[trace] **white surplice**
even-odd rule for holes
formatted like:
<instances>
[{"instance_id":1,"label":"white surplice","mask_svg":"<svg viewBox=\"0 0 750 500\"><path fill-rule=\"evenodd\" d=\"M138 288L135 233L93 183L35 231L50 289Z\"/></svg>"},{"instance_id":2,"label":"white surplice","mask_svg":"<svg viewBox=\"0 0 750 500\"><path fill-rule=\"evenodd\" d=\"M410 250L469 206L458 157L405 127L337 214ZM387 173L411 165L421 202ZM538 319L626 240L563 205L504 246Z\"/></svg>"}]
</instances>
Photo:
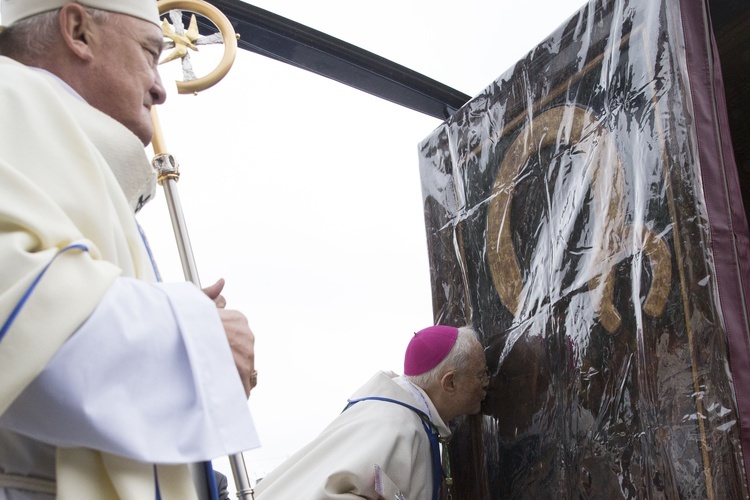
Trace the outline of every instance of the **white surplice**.
<instances>
[{"instance_id":1,"label":"white surplice","mask_svg":"<svg viewBox=\"0 0 750 500\"><path fill-rule=\"evenodd\" d=\"M181 465L258 447L258 441L244 392L214 304L192 284L160 284L133 213L153 192L153 174L141 142L120 124L86 104L52 77L0 56L0 349L0 486L18 477L57 481L57 498L154 498L156 474L163 499L195 497L187 466ZM0 488L0 495L20 495L21 490Z\"/></svg>"}]
</instances>

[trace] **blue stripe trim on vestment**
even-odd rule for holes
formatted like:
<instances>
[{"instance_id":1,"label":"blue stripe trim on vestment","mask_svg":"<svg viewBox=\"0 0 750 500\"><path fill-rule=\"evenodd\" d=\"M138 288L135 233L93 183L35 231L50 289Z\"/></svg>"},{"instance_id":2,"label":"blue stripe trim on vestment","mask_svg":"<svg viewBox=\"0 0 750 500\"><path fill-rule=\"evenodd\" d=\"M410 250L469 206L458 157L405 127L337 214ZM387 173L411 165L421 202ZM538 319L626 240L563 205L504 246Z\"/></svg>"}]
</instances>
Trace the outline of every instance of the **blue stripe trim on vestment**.
<instances>
[{"instance_id":1,"label":"blue stripe trim on vestment","mask_svg":"<svg viewBox=\"0 0 750 500\"><path fill-rule=\"evenodd\" d=\"M211 500L220 500L216 480L213 469L212 462L209 460L201 463L204 469L206 475L209 498ZM140 225L135 221L142 241L149 257L157 282L162 282L162 278L160 274L153 254L144 231ZM161 500L160 492L158 486L158 476L156 483L157 483L156 500Z\"/></svg>"},{"instance_id":2,"label":"blue stripe trim on vestment","mask_svg":"<svg viewBox=\"0 0 750 500\"><path fill-rule=\"evenodd\" d=\"M206 474L208 485L209 500L220 500L218 490L218 488L211 461L202 462ZM158 474L156 466L154 464L155 488L155 500L162 500L160 492ZM200 498L202 495L199 495Z\"/></svg>"},{"instance_id":3,"label":"blue stripe trim on vestment","mask_svg":"<svg viewBox=\"0 0 750 500\"><path fill-rule=\"evenodd\" d=\"M58 251L49 262L36 277L24 294L19 302L13 310L8 318L0 330L0 341L1 341L13 323L23 307L33 292L35 288L45 273L57 257L68 250L77 249L87 252L90 250L85 245L81 244L72 244Z\"/></svg>"},{"instance_id":4,"label":"blue stripe trim on vestment","mask_svg":"<svg viewBox=\"0 0 750 500\"><path fill-rule=\"evenodd\" d=\"M218 487L216 481L216 477L212 466L212 462L210 461L203 462L208 484L210 500L219 500Z\"/></svg>"},{"instance_id":5,"label":"blue stripe trim on vestment","mask_svg":"<svg viewBox=\"0 0 750 500\"><path fill-rule=\"evenodd\" d=\"M136 220L136 225L150 260L155 277L158 282L163 282L157 266L152 252L146 236L140 224Z\"/></svg>"},{"instance_id":6,"label":"blue stripe trim on vestment","mask_svg":"<svg viewBox=\"0 0 750 500\"><path fill-rule=\"evenodd\" d=\"M438 500L440 487L443 477L443 473L439 445L439 433L436 427L429 418L427 414L415 407L401 401L389 398L376 396L370 396L356 399L348 400L348 404L343 411L345 411L354 404L363 401L372 400L388 402L400 405L413 411L419 416L430 443L433 471L433 500Z\"/></svg>"},{"instance_id":7,"label":"blue stripe trim on vestment","mask_svg":"<svg viewBox=\"0 0 750 500\"><path fill-rule=\"evenodd\" d=\"M154 472L155 488L155 499L158 500L162 500L159 487L158 472L155 464L153 467Z\"/></svg>"}]
</instances>

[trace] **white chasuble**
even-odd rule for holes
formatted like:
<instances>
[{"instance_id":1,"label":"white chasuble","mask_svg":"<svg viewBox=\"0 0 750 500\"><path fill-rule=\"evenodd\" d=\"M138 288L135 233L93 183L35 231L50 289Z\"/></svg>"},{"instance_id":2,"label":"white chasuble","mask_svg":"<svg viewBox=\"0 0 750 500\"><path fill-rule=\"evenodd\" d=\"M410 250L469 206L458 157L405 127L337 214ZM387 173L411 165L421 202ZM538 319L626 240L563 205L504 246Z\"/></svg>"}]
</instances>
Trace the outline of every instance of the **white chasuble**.
<instances>
[{"instance_id":1,"label":"white chasuble","mask_svg":"<svg viewBox=\"0 0 750 500\"><path fill-rule=\"evenodd\" d=\"M120 298L138 287L156 286L173 301L170 288L154 285L156 274L134 218L134 210L153 193L154 178L142 144L129 130L68 92L52 76L40 74L5 57L0 58L0 277L0 431L13 430L57 446L57 497L74 499L155 498L156 486L153 462L185 463L202 456L202 460L255 447L259 445L240 383L213 304L198 290L184 290L190 284L181 284L178 295L186 295L190 310L204 310L209 339L214 340L205 359L196 359L207 342L182 325L177 308L149 311L143 314L167 314L173 351L168 360L187 370L188 380L174 382L188 387L173 391L190 401L187 433L195 432L195 445L182 454L181 444L150 445L149 429L142 429L142 443L116 436L118 430L103 424L91 436L61 435L56 422L81 420L76 414L67 415L64 404L49 400L57 415L46 415L34 409L44 400L52 369L81 353L67 354L77 344L91 350L100 334L119 336L127 347L128 323L149 323L142 318L111 320L112 332L101 332L101 324L109 325L108 311L115 310ZM196 497L187 467L158 464L160 494L163 499ZM85 416L91 407L85 390L108 391L113 384L87 387L86 379L79 376L83 405L70 404L71 412L80 411L95 427L100 408ZM112 413L145 403L131 391L128 400L110 400ZM97 353L91 353L90 364L84 356L77 366L58 367L58 373L73 372L73 381L79 365L94 370ZM238 417L220 417L219 413L239 411ZM9 469L0 462L0 476ZM106 375L119 381L116 373ZM74 335L76 343L67 342Z\"/></svg>"}]
</instances>

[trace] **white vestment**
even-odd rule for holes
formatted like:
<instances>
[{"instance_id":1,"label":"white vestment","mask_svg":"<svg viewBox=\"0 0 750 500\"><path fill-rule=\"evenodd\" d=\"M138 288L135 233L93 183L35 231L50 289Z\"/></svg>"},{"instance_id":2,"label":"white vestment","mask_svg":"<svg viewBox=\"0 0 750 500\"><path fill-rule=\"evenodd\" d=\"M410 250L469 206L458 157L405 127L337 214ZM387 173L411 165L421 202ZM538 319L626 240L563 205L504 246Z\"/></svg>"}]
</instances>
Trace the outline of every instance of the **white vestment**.
<instances>
[{"instance_id":1,"label":"white vestment","mask_svg":"<svg viewBox=\"0 0 750 500\"><path fill-rule=\"evenodd\" d=\"M46 488L44 480L55 480L58 499L155 498L156 478L163 500L196 497L186 464L236 453L259 446L241 383L214 304L192 284L156 284L156 273L133 213L153 192L153 175L142 144L129 130L72 94L55 77L36 71L0 56L0 344L0 498L51 498L22 491Z\"/></svg>"},{"instance_id":2,"label":"white vestment","mask_svg":"<svg viewBox=\"0 0 750 500\"><path fill-rule=\"evenodd\" d=\"M259 481L256 490L256 500L279 500L302 499L309 500L365 498L378 499L432 500L433 490L433 467L429 438L417 413L410 409L395 403L378 400L365 400L357 403L341 413L319 436ZM426 413L437 429L441 438L448 438L450 432L424 391L391 373L379 372L353 395L351 399L376 396L404 402Z\"/></svg>"}]
</instances>

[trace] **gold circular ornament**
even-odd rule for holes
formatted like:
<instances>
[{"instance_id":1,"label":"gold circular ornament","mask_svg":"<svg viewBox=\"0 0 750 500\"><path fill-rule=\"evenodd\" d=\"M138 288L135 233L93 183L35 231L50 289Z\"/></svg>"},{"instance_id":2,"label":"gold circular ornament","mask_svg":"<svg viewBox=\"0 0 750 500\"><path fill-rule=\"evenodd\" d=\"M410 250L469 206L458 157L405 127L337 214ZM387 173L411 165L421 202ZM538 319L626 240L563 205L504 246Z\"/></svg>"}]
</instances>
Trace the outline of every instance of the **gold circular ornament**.
<instances>
[{"instance_id":1,"label":"gold circular ornament","mask_svg":"<svg viewBox=\"0 0 750 500\"><path fill-rule=\"evenodd\" d=\"M159 0L157 3L160 15L165 14L173 10L180 10L200 14L212 22L219 30L223 39L224 49L223 55L216 68L207 75L188 80L176 82L179 94L197 93L213 86L226 76L235 59L237 50L237 36L230 22L220 10L207 2L200 0ZM174 51L165 59L161 63L177 58L183 58L188 54L188 49L197 50L195 42L200 38L195 20L195 16L193 15L190 26L185 33L176 33L174 29L165 19L162 23L162 30L165 37L171 39L175 44Z\"/></svg>"}]
</instances>

